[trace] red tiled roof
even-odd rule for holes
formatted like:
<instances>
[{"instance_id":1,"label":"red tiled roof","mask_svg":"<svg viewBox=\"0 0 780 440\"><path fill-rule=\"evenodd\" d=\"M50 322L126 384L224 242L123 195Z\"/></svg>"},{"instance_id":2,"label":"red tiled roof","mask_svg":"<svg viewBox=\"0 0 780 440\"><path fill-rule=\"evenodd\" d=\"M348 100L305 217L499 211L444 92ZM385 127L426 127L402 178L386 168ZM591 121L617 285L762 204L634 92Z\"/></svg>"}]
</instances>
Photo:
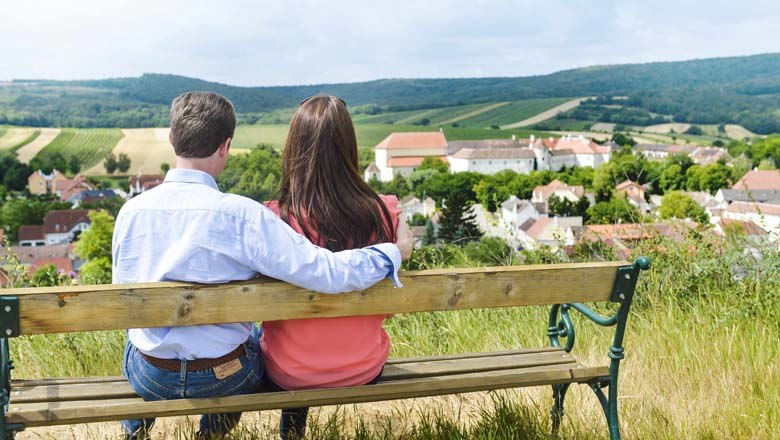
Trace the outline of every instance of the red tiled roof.
<instances>
[{"instance_id":1,"label":"red tiled roof","mask_svg":"<svg viewBox=\"0 0 780 440\"><path fill-rule=\"evenodd\" d=\"M545 201L557 190L570 190L579 198L583 197L584 193L584 187L580 185L576 186L570 186L564 183L557 179L556 179L546 185L538 186L534 188L533 193L535 197L541 196Z\"/></svg>"},{"instance_id":2,"label":"red tiled roof","mask_svg":"<svg viewBox=\"0 0 780 440\"><path fill-rule=\"evenodd\" d=\"M18 237L19 241L40 241L45 239L44 231L44 227L41 225L25 225L20 227L18 233Z\"/></svg>"},{"instance_id":3,"label":"red tiled roof","mask_svg":"<svg viewBox=\"0 0 780 440\"><path fill-rule=\"evenodd\" d=\"M615 239L622 240L632 241L649 238L653 236L655 231L650 227L640 224L604 224L602 225L589 225L583 227L582 232L581 239L588 241L606 241Z\"/></svg>"},{"instance_id":4,"label":"red tiled roof","mask_svg":"<svg viewBox=\"0 0 780 440\"><path fill-rule=\"evenodd\" d=\"M732 219L722 218L721 217L720 222L721 227L723 228L731 226L735 226L742 230L746 235L754 236L761 235L767 235L767 232L759 226L753 222L748 220L746 221Z\"/></svg>"},{"instance_id":5,"label":"red tiled roof","mask_svg":"<svg viewBox=\"0 0 780 440\"><path fill-rule=\"evenodd\" d=\"M140 174L138 175L129 177L129 182L131 186L136 186L136 184L140 182L141 186L145 188L150 184L158 185L164 181L164 176L160 175L148 175Z\"/></svg>"},{"instance_id":6,"label":"red tiled roof","mask_svg":"<svg viewBox=\"0 0 780 440\"><path fill-rule=\"evenodd\" d=\"M423 161L426 157L436 157L446 162L446 157L442 156L409 156L407 157L393 157L389 158L387 166L392 167L416 167L421 165Z\"/></svg>"},{"instance_id":7,"label":"red tiled roof","mask_svg":"<svg viewBox=\"0 0 780 440\"><path fill-rule=\"evenodd\" d=\"M44 219L44 231L46 234L57 233L63 233L69 231L77 224L81 222L89 222L88 214L89 210L52 210L47 213Z\"/></svg>"},{"instance_id":8,"label":"red tiled roof","mask_svg":"<svg viewBox=\"0 0 780 440\"><path fill-rule=\"evenodd\" d=\"M641 185L635 182L629 180L625 180L627 181L622 182L616 186L616 190L619 191L625 190L631 187L636 187L640 189L643 189Z\"/></svg>"},{"instance_id":9,"label":"red tiled roof","mask_svg":"<svg viewBox=\"0 0 780 440\"><path fill-rule=\"evenodd\" d=\"M67 274L72 271L72 262L69 258L65 257L60 257L56 258L46 258L40 259L35 261L31 264L30 273L34 273L39 268L48 264L54 265L57 269Z\"/></svg>"},{"instance_id":10,"label":"red tiled roof","mask_svg":"<svg viewBox=\"0 0 780 440\"><path fill-rule=\"evenodd\" d=\"M32 247L32 246L11 246L11 252L15 254L23 264L30 264L37 260L48 258L61 258L68 257L70 253L70 245L66 244L62 244L58 245L48 245ZM0 258L7 256L7 249L0 247Z\"/></svg>"},{"instance_id":11,"label":"red tiled roof","mask_svg":"<svg viewBox=\"0 0 780 440\"><path fill-rule=\"evenodd\" d=\"M593 154L608 153L610 148L604 147L587 138L572 137L572 138L565 137L558 140L552 149L555 150L571 150L576 154Z\"/></svg>"},{"instance_id":12,"label":"red tiled roof","mask_svg":"<svg viewBox=\"0 0 780 440\"><path fill-rule=\"evenodd\" d=\"M736 213L752 213L766 215L780 216L780 205L765 203L759 203L735 201L728 206L726 210L727 212Z\"/></svg>"},{"instance_id":13,"label":"red tiled roof","mask_svg":"<svg viewBox=\"0 0 780 440\"><path fill-rule=\"evenodd\" d=\"M732 186L732 189L749 190L776 190L780 189L780 170L751 170L744 175L739 181Z\"/></svg>"},{"instance_id":14,"label":"red tiled roof","mask_svg":"<svg viewBox=\"0 0 780 440\"><path fill-rule=\"evenodd\" d=\"M534 222L532 226L526 230L526 234L530 237L535 239L539 237L544 231L553 221L553 219L548 217L543 217L545 218L540 218Z\"/></svg>"},{"instance_id":15,"label":"red tiled roof","mask_svg":"<svg viewBox=\"0 0 780 440\"><path fill-rule=\"evenodd\" d=\"M440 148L446 151L447 147L447 142L443 132L396 132L390 134L381 142L375 147L378 149L427 149Z\"/></svg>"}]
</instances>

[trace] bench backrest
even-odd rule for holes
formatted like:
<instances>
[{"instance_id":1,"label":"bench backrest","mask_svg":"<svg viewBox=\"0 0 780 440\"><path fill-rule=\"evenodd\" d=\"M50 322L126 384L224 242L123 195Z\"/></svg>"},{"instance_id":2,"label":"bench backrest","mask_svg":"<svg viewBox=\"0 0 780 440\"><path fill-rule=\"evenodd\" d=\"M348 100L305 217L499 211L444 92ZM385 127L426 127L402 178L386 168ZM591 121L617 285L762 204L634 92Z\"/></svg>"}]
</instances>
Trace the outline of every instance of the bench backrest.
<instances>
[{"instance_id":1,"label":"bench backrest","mask_svg":"<svg viewBox=\"0 0 780 440\"><path fill-rule=\"evenodd\" d=\"M618 301L616 293L632 266L625 262L608 262L418 271L401 272L404 287L396 290L388 279L367 290L337 295L318 294L280 281L265 278L219 285L203 285L169 282L117 285L99 285L44 288L0 289L0 337L9 336L150 327L177 326L237 322L432 311L588 302Z\"/></svg>"}]
</instances>

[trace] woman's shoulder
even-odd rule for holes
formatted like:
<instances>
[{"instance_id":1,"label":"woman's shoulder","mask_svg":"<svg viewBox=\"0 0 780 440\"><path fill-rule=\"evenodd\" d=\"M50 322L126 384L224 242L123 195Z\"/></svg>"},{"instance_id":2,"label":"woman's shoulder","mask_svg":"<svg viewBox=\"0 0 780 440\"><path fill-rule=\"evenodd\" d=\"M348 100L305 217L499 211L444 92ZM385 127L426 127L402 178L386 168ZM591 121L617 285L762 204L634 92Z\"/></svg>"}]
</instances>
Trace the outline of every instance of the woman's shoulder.
<instances>
[{"instance_id":1,"label":"woman's shoulder","mask_svg":"<svg viewBox=\"0 0 780 440\"><path fill-rule=\"evenodd\" d=\"M278 200L270 200L272 201L267 201L263 202L264 206L272 211L276 214L280 213L279 212L279 204Z\"/></svg>"}]
</instances>

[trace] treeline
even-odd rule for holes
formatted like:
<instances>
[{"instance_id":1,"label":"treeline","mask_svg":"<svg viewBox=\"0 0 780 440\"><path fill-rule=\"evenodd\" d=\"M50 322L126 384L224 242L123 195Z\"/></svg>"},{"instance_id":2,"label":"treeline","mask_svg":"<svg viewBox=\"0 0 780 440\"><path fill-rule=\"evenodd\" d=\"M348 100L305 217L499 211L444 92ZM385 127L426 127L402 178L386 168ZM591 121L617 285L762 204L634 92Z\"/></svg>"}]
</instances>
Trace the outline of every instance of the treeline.
<instances>
[{"instance_id":1,"label":"treeline","mask_svg":"<svg viewBox=\"0 0 780 440\"><path fill-rule=\"evenodd\" d=\"M705 124L736 123L758 133L780 132L780 117L774 112L780 105L780 54L676 62L605 66L569 70L541 76L514 78L415 79L386 79L360 83L270 87L238 87L174 75L146 74L140 77L87 81L18 81L9 86L0 87L0 123L37 126L122 127L160 126L167 124L167 106L176 95L189 90L210 90L224 95L233 101L239 113L247 116L245 121L262 121L274 111L295 108L301 99L317 93L334 94L343 98L355 112L372 114L393 111L538 98L587 96L624 97L629 99L612 102L636 111L611 111L579 116L634 125L644 125L654 122L647 112L673 116L675 121ZM270 120L284 120L282 116L276 115ZM594 102L595 105L610 105L605 102Z\"/></svg>"}]
</instances>

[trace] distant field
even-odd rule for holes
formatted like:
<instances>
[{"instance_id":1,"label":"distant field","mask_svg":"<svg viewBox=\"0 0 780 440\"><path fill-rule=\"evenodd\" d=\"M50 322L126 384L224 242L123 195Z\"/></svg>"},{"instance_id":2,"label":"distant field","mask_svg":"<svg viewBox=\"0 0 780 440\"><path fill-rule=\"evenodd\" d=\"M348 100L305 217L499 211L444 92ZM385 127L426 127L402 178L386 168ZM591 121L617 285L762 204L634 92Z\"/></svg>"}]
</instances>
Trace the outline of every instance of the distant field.
<instances>
[{"instance_id":1,"label":"distant field","mask_svg":"<svg viewBox=\"0 0 780 440\"><path fill-rule=\"evenodd\" d=\"M562 112L568 111L579 106L581 102L590 98L577 98L562 103L525 119L508 124L501 129L511 129L531 126L543 122L549 122L549 120L555 117Z\"/></svg>"},{"instance_id":2,"label":"distant field","mask_svg":"<svg viewBox=\"0 0 780 440\"><path fill-rule=\"evenodd\" d=\"M751 138L760 136L756 134L739 125L729 124L725 126L726 133L728 137L734 139L738 140L742 140L745 138Z\"/></svg>"},{"instance_id":3,"label":"distant field","mask_svg":"<svg viewBox=\"0 0 780 440\"><path fill-rule=\"evenodd\" d=\"M613 123L610 123L599 122L592 124L591 129L591 130L595 131L608 132L610 133L614 131L614 129L617 124Z\"/></svg>"},{"instance_id":4,"label":"distant field","mask_svg":"<svg viewBox=\"0 0 780 440\"><path fill-rule=\"evenodd\" d=\"M240 125L236 127L235 136L231 144L232 148L245 149L255 148L258 144L268 144L281 149L284 145L286 140L288 129L288 125L284 124L270 125L264 125L258 124L256 125Z\"/></svg>"},{"instance_id":5,"label":"distant field","mask_svg":"<svg viewBox=\"0 0 780 440\"><path fill-rule=\"evenodd\" d=\"M557 131L589 131L594 123L593 121L585 121L573 119L550 119L532 126L533 128L540 129L549 129Z\"/></svg>"},{"instance_id":6,"label":"distant field","mask_svg":"<svg viewBox=\"0 0 780 440\"><path fill-rule=\"evenodd\" d=\"M462 126L487 128L493 125L500 126L510 125L545 112L568 101L568 98L547 98L545 99L531 99L511 102L475 116L457 122Z\"/></svg>"},{"instance_id":7,"label":"distant field","mask_svg":"<svg viewBox=\"0 0 780 440\"><path fill-rule=\"evenodd\" d=\"M67 157L75 156L79 158L82 165L82 169L88 169L101 161L112 150L119 140L124 136L120 129L81 129L63 128L57 137L36 154L39 155L60 153Z\"/></svg>"},{"instance_id":8,"label":"distant field","mask_svg":"<svg viewBox=\"0 0 780 440\"><path fill-rule=\"evenodd\" d=\"M378 115L355 115L353 121L357 124L386 124L413 125L420 122L424 119L428 119L428 124L433 126L443 124L448 124L462 116L486 107L489 104L471 104L430 109L414 110L398 112L383 113Z\"/></svg>"},{"instance_id":9,"label":"distant field","mask_svg":"<svg viewBox=\"0 0 780 440\"><path fill-rule=\"evenodd\" d=\"M139 129L122 129L123 136L111 151L116 155L124 153L131 159L131 166L126 174L134 175L139 173L148 174L160 174L160 164L167 163L172 166L175 162L175 157L172 146L168 142L169 128L143 128ZM105 175L106 172L101 160L96 163L89 169L84 172L88 175Z\"/></svg>"},{"instance_id":10,"label":"distant field","mask_svg":"<svg viewBox=\"0 0 780 440\"><path fill-rule=\"evenodd\" d=\"M41 128L40 133L36 138L16 151L17 156L22 163L27 163L45 147L59 136L61 130L57 128Z\"/></svg>"},{"instance_id":11,"label":"distant field","mask_svg":"<svg viewBox=\"0 0 780 440\"><path fill-rule=\"evenodd\" d=\"M15 151L34 140L40 133L39 129L24 127L0 127L0 150L6 150Z\"/></svg>"},{"instance_id":12,"label":"distant field","mask_svg":"<svg viewBox=\"0 0 780 440\"><path fill-rule=\"evenodd\" d=\"M662 124L653 125L645 127L642 131L649 133L663 134L670 133L673 131L676 133L683 133L691 127L691 124L683 123L668 123Z\"/></svg>"}]
</instances>

